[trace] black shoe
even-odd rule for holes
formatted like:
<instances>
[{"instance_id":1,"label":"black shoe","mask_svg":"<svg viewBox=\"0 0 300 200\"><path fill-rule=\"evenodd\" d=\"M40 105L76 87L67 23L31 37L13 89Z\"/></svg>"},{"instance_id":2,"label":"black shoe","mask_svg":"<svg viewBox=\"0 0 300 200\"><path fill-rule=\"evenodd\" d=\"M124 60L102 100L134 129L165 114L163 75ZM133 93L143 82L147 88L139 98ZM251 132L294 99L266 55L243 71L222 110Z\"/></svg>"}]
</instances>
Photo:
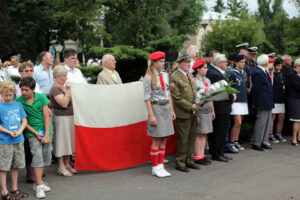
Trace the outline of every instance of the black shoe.
<instances>
[{"instance_id":1,"label":"black shoe","mask_svg":"<svg viewBox=\"0 0 300 200\"><path fill-rule=\"evenodd\" d=\"M188 164L187 163L186 167L197 170L200 170L200 166L195 164L190 164L192 165Z\"/></svg>"},{"instance_id":2,"label":"black shoe","mask_svg":"<svg viewBox=\"0 0 300 200\"><path fill-rule=\"evenodd\" d=\"M182 167L176 166L175 168L180 171L183 172L190 172L190 171L186 166Z\"/></svg>"},{"instance_id":3,"label":"black shoe","mask_svg":"<svg viewBox=\"0 0 300 200\"><path fill-rule=\"evenodd\" d=\"M202 159L195 161L196 164L203 165L208 165L212 163L206 158L205 158L203 159Z\"/></svg>"},{"instance_id":4,"label":"black shoe","mask_svg":"<svg viewBox=\"0 0 300 200\"><path fill-rule=\"evenodd\" d=\"M224 162L228 162L230 161L223 156L218 156L220 157L212 157L212 159L217 161Z\"/></svg>"},{"instance_id":5,"label":"black shoe","mask_svg":"<svg viewBox=\"0 0 300 200\"><path fill-rule=\"evenodd\" d=\"M232 160L234 158L224 155L222 156L228 160Z\"/></svg>"},{"instance_id":6,"label":"black shoe","mask_svg":"<svg viewBox=\"0 0 300 200\"><path fill-rule=\"evenodd\" d=\"M272 149L271 145L262 144L262 148L267 149Z\"/></svg>"},{"instance_id":7,"label":"black shoe","mask_svg":"<svg viewBox=\"0 0 300 200\"><path fill-rule=\"evenodd\" d=\"M263 151L265 150L260 146L258 146L253 144L252 147L254 150Z\"/></svg>"}]
</instances>

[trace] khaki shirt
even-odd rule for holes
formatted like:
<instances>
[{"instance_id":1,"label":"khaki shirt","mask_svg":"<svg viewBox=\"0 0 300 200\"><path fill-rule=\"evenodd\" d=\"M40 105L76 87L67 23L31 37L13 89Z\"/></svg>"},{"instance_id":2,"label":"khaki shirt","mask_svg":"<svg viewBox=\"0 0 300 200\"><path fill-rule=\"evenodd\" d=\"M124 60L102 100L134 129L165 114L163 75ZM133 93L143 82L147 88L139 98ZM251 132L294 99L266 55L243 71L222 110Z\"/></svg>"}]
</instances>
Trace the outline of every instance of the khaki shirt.
<instances>
[{"instance_id":1,"label":"khaki shirt","mask_svg":"<svg viewBox=\"0 0 300 200\"><path fill-rule=\"evenodd\" d=\"M190 77L191 83L189 83L188 77L184 75L181 71L177 70L171 75L170 80L170 90L173 102L174 111L176 115L177 118L189 118L191 114L194 114L192 110L192 106L194 103L195 98L196 94L196 87L194 79L192 75L193 74L188 73L189 77Z\"/></svg>"}]
</instances>

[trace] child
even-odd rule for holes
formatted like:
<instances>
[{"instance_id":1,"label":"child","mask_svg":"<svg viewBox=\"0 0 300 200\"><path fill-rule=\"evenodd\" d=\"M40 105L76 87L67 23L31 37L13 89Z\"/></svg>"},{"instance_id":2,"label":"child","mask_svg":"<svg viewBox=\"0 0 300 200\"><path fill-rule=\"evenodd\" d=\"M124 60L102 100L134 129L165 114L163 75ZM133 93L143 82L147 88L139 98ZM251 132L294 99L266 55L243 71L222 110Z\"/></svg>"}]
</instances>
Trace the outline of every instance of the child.
<instances>
[{"instance_id":1,"label":"child","mask_svg":"<svg viewBox=\"0 0 300 200\"><path fill-rule=\"evenodd\" d=\"M26 127L26 137L28 138L32 156L32 161L31 166L34 168L35 182L32 189L36 191L36 198L45 198L46 196L45 192L52 190L47 183L43 182L42 177L44 170L45 166L50 166L51 163L52 149L51 141L52 137L52 128L50 122L48 107L49 101L46 96L40 93L35 93L35 80L31 77L24 77L20 82L19 87L20 85L22 95L16 99L22 104L27 114L28 123Z\"/></svg>"},{"instance_id":2,"label":"child","mask_svg":"<svg viewBox=\"0 0 300 200\"><path fill-rule=\"evenodd\" d=\"M162 71L165 63L165 53L159 51L152 53L149 57L149 65L144 80L144 87L145 101L148 112L148 135L153 137L153 140L150 153L153 162L152 175L159 177L166 177L172 175L167 171L164 168L163 162L165 153L166 137L167 136L174 134L174 130L172 120L176 119L175 118L175 114L173 110L172 102L169 90L169 83L168 74Z\"/></svg>"},{"instance_id":3,"label":"child","mask_svg":"<svg viewBox=\"0 0 300 200\"><path fill-rule=\"evenodd\" d=\"M18 168L24 168L25 166L24 141L24 137L22 133L26 126L27 125L26 114L21 104L17 102L14 102L14 95L16 94L16 90L14 84L10 81L3 81L0 86L0 92L2 100L2 103L0 103L0 156L1 160L0 165L0 174L1 192L2 199L7 200L13 200L22 198L26 198L30 195L18 189ZM12 189L13 190L9 192L6 185L6 174L9 170L11 174Z\"/></svg>"}]
</instances>

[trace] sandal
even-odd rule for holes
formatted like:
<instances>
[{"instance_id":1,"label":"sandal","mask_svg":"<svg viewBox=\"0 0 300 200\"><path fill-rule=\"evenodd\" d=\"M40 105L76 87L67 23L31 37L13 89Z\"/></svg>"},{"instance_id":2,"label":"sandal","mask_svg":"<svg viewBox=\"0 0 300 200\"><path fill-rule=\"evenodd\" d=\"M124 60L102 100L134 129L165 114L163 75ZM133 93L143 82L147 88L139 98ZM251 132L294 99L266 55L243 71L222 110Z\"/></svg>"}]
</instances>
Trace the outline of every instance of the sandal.
<instances>
[{"instance_id":1,"label":"sandal","mask_svg":"<svg viewBox=\"0 0 300 200\"><path fill-rule=\"evenodd\" d=\"M78 174L79 172L79 171L75 169L70 167L66 167L67 170L73 174Z\"/></svg>"},{"instance_id":2,"label":"sandal","mask_svg":"<svg viewBox=\"0 0 300 200\"><path fill-rule=\"evenodd\" d=\"M29 196L30 195L26 193L18 189L19 190L14 191L10 191L10 193L20 198L28 198Z\"/></svg>"},{"instance_id":3,"label":"sandal","mask_svg":"<svg viewBox=\"0 0 300 200\"><path fill-rule=\"evenodd\" d=\"M19 200L21 199L17 196L13 194L8 192L6 195L1 195L1 199L4 200Z\"/></svg>"},{"instance_id":4,"label":"sandal","mask_svg":"<svg viewBox=\"0 0 300 200\"><path fill-rule=\"evenodd\" d=\"M73 176L73 174L69 171L66 169L59 168L57 174L61 176L68 177Z\"/></svg>"},{"instance_id":5,"label":"sandal","mask_svg":"<svg viewBox=\"0 0 300 200\"><path fill-rule=\"evenodd\" d=\"M291 145L298 147L299 145L299 143L297 142L293 143L295 142L291 141Z\"/></svg>"}]
</instances>

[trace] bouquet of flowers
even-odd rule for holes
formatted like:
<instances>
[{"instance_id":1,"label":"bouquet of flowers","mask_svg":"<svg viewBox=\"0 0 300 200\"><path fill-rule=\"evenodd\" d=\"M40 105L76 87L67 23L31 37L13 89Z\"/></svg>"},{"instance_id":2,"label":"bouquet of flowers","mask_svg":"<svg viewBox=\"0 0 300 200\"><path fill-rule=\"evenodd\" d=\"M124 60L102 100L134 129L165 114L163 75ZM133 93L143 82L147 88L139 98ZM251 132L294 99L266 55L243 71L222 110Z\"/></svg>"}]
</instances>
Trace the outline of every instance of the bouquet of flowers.
<instances>
[{"instance_id":1,"label":"bouquet of flowers","mask_svg":"<svg viewBox=\"0 0 300 200\"><path fill-rule=\"evenodd\" d=\"M218 101L227 100L229 99L228 94L232 94L239 93L239 91L231 87L234 83L232 81L229 83L228 84L225 80L221 80L209 86L198 91L196 95L195 103L200 105L204 103L204 101Z\"/></svg>"}]
</instances>

